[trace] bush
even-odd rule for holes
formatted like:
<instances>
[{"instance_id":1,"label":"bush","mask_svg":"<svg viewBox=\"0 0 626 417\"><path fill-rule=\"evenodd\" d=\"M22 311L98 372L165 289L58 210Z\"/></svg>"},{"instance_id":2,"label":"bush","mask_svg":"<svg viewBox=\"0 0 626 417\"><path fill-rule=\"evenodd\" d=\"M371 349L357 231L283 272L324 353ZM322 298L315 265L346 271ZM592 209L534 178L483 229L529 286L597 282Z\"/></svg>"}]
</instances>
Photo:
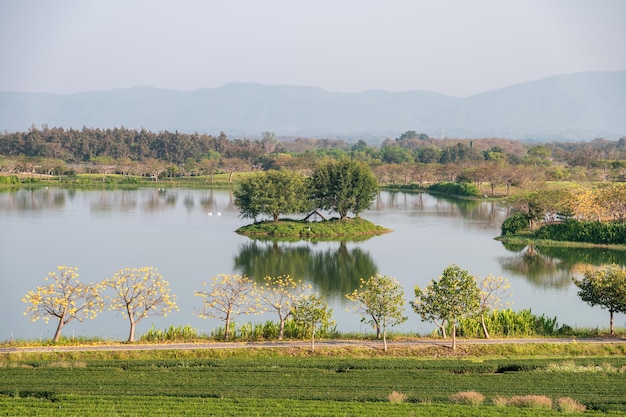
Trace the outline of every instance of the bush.
<instances>
[{"instance_id":1,"label":"bush","mask_svg":"<svg viewBox=\"0 0 626 417\"><path fill-rule=\"evenodd\" d=\"M503 407L507 406L508 402L507 398L499 396L495 397L492 400L493 405L499 407Z\"/></svg>"},{"instance_id":2,"label":"bush","mask_svg":"<svg viewBox=\"0 0 626 417\"><path fill-rule=\"evenodd\" d=\"M559 241L579 242L597 244L626 244L626 223L616 223L593 221L595 222L582 222L575 220L566 220L565 222L546 225L535 231L534 236L539 239L543 239Z\"/></svg>"},{"instance_id":3,"label":"bush","mask_svg":"<svg viewBox=\"0 0 626 417\"><path fill-rule=\"evenodd\" d=\"M395 391L391 391L393 392L389 394L388 398L389 402L394 403L402 403L406 401L408 397L406 394Z\"/></svg>"},{"instance_id":4,"label":"bush","mask_svg":"<svg viewBox=\"0 0 626 417\"><path fill-rule=\"evenodd\" d=\"M586 406L579 403L573 399L568 397L563 397L558 399L558 405L557 407L559 411L566 413L581 413L586 410Z\"/></svg>"},{"instance_id":5,"label":"bush","mask_svg":"<svg viewBox=\"0 0 626 417\"><path fill-rule=\"evenodd\" d=\"M171 326L164 330L156 329L153 324L152 327L145 334L141 336L141 341L174 341L193 340L198 338L197 331L189 325L181 326Z\"/></svg>"},{"instance_id":6,"label":"bush","mask_svg":"<svg viewBox=\"0 0 626 417\"><path fill-rule=\"evenodd\" d=\"M488 331L491 336L499 336L518 337L539 335L542 336L554 336L562 334L562 331L558 324L556 317L552 318L546 317L545 315L537 316L533 314L530 309L525 309L518 311L514 311L510 309L495 310L485 315L485 321ZM457 335L463 337L481 337L483 336L480 318L476 317L468 317L458 320ZM451 331L451 325L447 328Z\"/></svg>"},{"instance_id":7,"label":"bush","mask_svg":"<svg viewBox=\"0 0 626 417\"><path fill-rule=\"evenodd\" d=\"M129 184L134 185L139 184L140 181L139 178L138 178L134 176L124 176L120 182L120 184Z\"/></svg>"},{"instance_id":8,"label":"bush","mask_svg":"<svg viewBox=\"0 0 626 417\"><path fill-rule=\"evenodd\" d=\"M0 184L5 185L16 185L20 183L20 182L19 178L15 175L0 175Z\"/></svg>"},{"instance_id":9,"label":"bush","mask_svg":"<svg viewBox=\"0 0 626 417\"><path fill-rule=\"evenodd\" d=\"M483 394L475 391L465 391L454 394L450 396L450 400L455 403L460 404L475 406L479 406L483 404L485 398Z\"/></svg>"},{"instance_id":10,"label":"bush","mask_svg":"<svg viewBox=\"0 0 626 417\"><path fill-rule=\"evenodd\" d=\"M444 182L431 185L428 190L450 195L465 196L476 196L480 195L480 191L475 185L468 183L459 183Z\"/></svg>"},{"instance_id":11,"label":"bush","mask_svg":"<svg viewBox=\"0 0 626 417\"><path fill-rule=\"evenodd\" d=\"M516 396L512 397L507 401L507 405L516 407L525 408L529 408L552 409L552 399L548 397L544 396L536 395L525 395L523 396Z\"/></svg>"},{"instance_id":12,"label":"bush","mask_svg":"<svg viewBox=\"0 0 626 417\"><path fill-rule=\"evenodd\" d=\"M503 222L501 228L501 232L502 236L513 235L517 234L522 231L529 229L529 223L524 214L520 213L515 213Z\"/></svg>"}]
</instances>

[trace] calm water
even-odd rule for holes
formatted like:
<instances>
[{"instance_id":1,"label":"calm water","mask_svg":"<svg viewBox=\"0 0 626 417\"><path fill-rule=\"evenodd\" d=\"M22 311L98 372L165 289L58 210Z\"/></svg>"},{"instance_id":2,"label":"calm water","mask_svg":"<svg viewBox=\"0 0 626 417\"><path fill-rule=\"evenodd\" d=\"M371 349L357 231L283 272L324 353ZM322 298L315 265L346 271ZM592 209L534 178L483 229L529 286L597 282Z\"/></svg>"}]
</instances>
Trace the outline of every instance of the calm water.
<instances>
[{"instance_id":1,"label":"calm water","mask_svg":"<svg viewBox=\"0 0 626 417\"><path fill-rule=\"evenodd\" d=\"M25 293L43 283L43 277L60 265L77 266L83 282L98 281L109 277L123 267L157 266L177 297L180 311L165 318L149 316L138 327L138 336L154 325L158 328L188 324L206 333L221 323L192 315L201 302L193 293L203 282L220 273L236 273L258 278L268 275L288 274L311 283L331 304L338 327L341 331L370 332L348 308L343 296L357 286L360 277L368 277L376 273L394 276L403 284L407 300L412 299L414 285L424 286L453 263L480 277L491 274L509 278L514 309L528 308L574 327L608 327L608 312L588 306L578 299L570 279L581 263L625 262L624 253L604 250L542 250L531 248L508 248L494 239L506 214L504 209L492 202L471 202L418 194L381 192L375 204L363 217L394 232L359 242L264 242L237 235L234 230L250 221L238 218L238 212L228 191L195 190L79 191L43 189L0 193L0 276L3 286L0 329L0 340L15 338L50 338L54 331L54 324L30 323L23 313L25 306L21 299ZM125 319L114 312L105 311L94 320L70 323L63 331L66 336L96 336L118 339L127 338L128 325ZM407 307L408 321L398 329L406 332L429 333L433 326L423 322ZM274 320L274 316L240 316L239 321ZM617 315L616 325L625 326L625 315Z\"/></svg>"}]
</instances>

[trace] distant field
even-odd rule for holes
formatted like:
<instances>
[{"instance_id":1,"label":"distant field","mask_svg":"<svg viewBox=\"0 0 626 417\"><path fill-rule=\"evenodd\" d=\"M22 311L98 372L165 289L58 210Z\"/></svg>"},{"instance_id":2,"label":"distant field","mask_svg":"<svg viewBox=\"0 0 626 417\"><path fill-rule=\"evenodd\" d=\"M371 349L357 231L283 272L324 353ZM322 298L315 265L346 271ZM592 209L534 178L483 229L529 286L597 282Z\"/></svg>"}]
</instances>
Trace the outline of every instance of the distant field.
<instances>
[{"instance_id":1,"label":"distant field","mask_svg":"<svg viewBox=\"0 0 626 417\"><path fill-rule=\"evenodd\" d=\"M451 416L542 416L561 415L556 406L558 398L569 397L587 407L586 415L624 415L626 411L626 357L618 348L614 355L532 358L448 357L347 355L323 349L313 355L305 350L203 350L188 351L12 353L0 355L0 415L77 416L237 416L241 415L302 416L376 415ZM535 409L493 405L494 399L536 394L548 397L556 405L551 409ZM454 405L449 396L464 391L477 391L486 397L482 406ZM389 396L393 391L407 395L404 403L390 403Z\"/></svg>"}]
</instances>

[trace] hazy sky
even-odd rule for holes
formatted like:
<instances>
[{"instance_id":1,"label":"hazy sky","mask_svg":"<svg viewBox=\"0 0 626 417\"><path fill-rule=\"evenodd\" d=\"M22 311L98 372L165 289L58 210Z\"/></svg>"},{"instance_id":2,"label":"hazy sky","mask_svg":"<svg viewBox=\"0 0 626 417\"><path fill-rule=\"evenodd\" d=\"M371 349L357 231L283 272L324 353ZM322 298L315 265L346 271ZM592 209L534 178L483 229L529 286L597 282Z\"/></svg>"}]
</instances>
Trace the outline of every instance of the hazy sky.
<instances>
[{"instance_id":1,"label":"hazy sky","mask_svg":"<svg viewBox=\"0 0 626 417\"><path fill-rule=\"evenodd\" d=\"M585 71L626 70L626 0L327 0L304 1L290 0L144 0L0 0L0 91L69 93L147 85L163 88L189 90L205 87L217 87L229 82L255 82L271 85L285 84L314 86L337 92L354 92L372 89L394 91L421 90L463 96L559 74Z\"/></svg>"}]
</instances>

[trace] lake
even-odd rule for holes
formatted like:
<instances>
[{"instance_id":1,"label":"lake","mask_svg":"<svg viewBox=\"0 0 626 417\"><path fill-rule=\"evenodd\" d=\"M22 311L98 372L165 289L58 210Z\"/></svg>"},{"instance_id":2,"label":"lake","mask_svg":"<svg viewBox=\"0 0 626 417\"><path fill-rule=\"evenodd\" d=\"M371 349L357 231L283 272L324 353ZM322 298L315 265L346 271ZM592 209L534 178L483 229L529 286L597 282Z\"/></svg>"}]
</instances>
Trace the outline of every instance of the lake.
<instances>
[{"instance_id":1,"label":"lake","mask_svg":"<svg viewBox=\"0 0 626 417\"><path fill-rule=\"evenodd\" d=\"M350 311L344 295L357 287L360 279L377 273L395 277L402 283L407 301L412 299L414 285L425 286L451 264L456 264L476 277L491 275L508 277L512 294L508 300L514 310L530 308L535 313L557 318L559 323L577 327L608 327L609 312L588 306L578 298L575 287L571 282L572 274L579 274L581 263L601 264L614 262L624 265L626 252L603 249L576 249L507 247L495 239L508 212L496 202L472 201L435 196L424 193L380 192L374 204L362 217L394 231L355 242L278 242L254 240L233 232L251 220L240 218L231 193L223 190L156 189L89 191L44 188L0 193L0 276L3 286L0 331L0 340L52 338L56 323L31 322L23 314L26 305L20 300L24 294L42 284L45 276L60 265L77 267L82 282L102 281L124 267L157 267L176 295L180 311L165 317L148 317L138 325L137 338L153 325L158 328L188 324L205 334L222 323L196 317L193 313L200 305L200 299L192 294L201 289L203 282L218 274L245 274L258 280L266 275L290 275L310 283L331 304L339 331L371 334L372 330ZM125 340L128 330L128 322L116 312L106 311L93 320L69 323L62 332L66 336L83 336ZM407 303L408 322L395 328L404 332L427 334L433 330L432 324L422 322ZM273 315L239 316L238 322L273 320ZM617 314L616 326L626 326L624 315Z\"/></svg>"}]
</instances>

